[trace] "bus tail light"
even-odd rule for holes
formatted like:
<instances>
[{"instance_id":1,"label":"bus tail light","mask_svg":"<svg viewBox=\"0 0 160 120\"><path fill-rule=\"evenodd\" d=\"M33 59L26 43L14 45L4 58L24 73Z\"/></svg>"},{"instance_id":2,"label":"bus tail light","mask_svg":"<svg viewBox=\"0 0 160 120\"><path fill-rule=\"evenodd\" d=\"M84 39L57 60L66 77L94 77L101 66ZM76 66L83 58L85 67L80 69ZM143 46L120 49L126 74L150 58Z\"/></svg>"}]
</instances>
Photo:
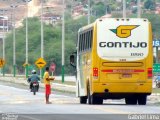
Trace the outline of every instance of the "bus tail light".
<instances>
[{"instance_id":1,"label":"bus tail light","mask_svg":"<svg viewBox=\"0 0 160 120\"><path fill-rule=\"evenodd\" d=\"M148 78L152 78L152 68L148 68Z\"/></svg>"},{"instance_id":2,"label":"bus tail light","mask_svg":"<svg viewBox=\"0 0 160 120\"><path fill-rule=\"evenodd\" d=\"M98 77L98 68L93 68L93 77Z\"/></svg>"}]
</instances>

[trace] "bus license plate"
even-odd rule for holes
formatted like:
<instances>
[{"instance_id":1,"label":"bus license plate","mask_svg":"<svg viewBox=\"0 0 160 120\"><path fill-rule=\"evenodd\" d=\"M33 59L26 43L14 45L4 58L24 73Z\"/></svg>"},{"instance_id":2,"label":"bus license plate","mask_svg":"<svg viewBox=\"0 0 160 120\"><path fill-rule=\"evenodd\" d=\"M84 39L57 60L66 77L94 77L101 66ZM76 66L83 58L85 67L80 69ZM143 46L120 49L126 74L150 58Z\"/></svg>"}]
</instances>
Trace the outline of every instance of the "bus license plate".
<instances>
[{"instance_id":1,"label":"bus license plate","mask_svg":"<svg viewBox=\"0 0 160 120\"><path fill-rule=\"evenodd\" d=\"M132 76L132 74L122 74L122 77L125 78L131 78Z\"/></svg>"}]
</instances>

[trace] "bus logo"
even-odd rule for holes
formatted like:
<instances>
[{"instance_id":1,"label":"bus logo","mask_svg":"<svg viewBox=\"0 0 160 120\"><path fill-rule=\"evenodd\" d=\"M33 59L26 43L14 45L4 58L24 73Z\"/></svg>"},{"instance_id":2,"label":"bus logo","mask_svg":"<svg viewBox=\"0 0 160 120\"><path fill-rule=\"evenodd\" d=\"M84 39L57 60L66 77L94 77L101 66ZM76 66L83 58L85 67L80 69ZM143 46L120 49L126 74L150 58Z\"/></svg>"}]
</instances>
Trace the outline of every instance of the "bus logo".
<instances>
[{"instance_id":1,"label":"bus logo","mask_svg":"<svg viewBox=\"0 0 160 120\"><path fill-rule=\"evenodd\" d=\"M121 25L119 26L115 29L109 29L114 33L119 37L122 38L129 38L127 37L131 36L131 31L139 26L140 25Z\"/></svg>"}]
</instances>

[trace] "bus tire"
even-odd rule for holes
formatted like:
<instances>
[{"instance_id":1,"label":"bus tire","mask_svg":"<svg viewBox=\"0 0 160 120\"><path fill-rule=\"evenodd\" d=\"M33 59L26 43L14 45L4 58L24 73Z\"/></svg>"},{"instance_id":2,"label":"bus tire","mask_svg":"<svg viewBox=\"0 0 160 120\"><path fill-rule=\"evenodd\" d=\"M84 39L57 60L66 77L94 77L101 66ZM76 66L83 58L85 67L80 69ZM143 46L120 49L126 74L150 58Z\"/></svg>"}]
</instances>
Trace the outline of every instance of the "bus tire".
<instances>
[{"instance_id":1,"label":"bus tire","mask_svg":"<svg viewBox=\"0 0 160 120\"><path fill-rule=\"evenodd\" d=\"M97 100L95 96L94 95L90 95L91 103L92 104L97 104Z\"/></svg>"},{"instance_id":2,"label":"bus tire","mask_svg":"<svg viewBox=\"0 0 160 120\"><path fill-rule=\"evenodd\" d=\"M86 104L87 102L87 97L83 96L81 97L80 98L80 104Z\"/></svg>"},{"instance_id":3,"label":"bus tire","mask_svg":"<svg viewBox=\"0 0 160 120\"><path fill-rule=\"evenodd\" d=\"M130 98L125 98L125 103L128 105L136 105L137 103L137 98L135 97L128 97Z\"/></svg>"},{"instance_id":4,"label":"bus tire","mask_svg":"<svg viewBox=\"0 0 160 120\"><path fill-rule=\"evenodd\" d=\"M87 90L87 94L88 104L91 104L91 100L90 91L90 87L88 83Z\"/></svg>"},{"instance_id":5,"label":"bus tire","mask_svg":"<svg viewBox=\"0 0 160 120\"><path fill-rule=\"evenodd\" d=\"M88 95L87 93L88 100L88 104L91 104L91 99L92 99L90 95L90 91L88 89Z\"/></svg>"},{"instance_id":6,"label":"bus tire","mask_svg":"<svg viewBox=\"0 0 160 120\"><path fill-rule=\"evenodd\" d=\"M138 98L138 104L141 105L146 105L147 99L147 95L139 95Z\"/></svg>"},{"instance_id":7,"label":"bus tire","mask_svg":"<svg viewBox=\"0 0 160 120\"><path fill-rule=\"evenodd\" d=\"M88 91L87 95L88 99L88 104L95 104L96 102L95 101L95 97L94 96L90 94L90 86L88 85L87 91Z\"/></svg>"},{"instance_id":8,"label":"bus tire","mask_svg":"<svg viewBox=\"0 0 160 120\"><path fill-rule=\"evenodd\" d=\"M103 99L101 98L96 98L96 104L103 104Z\"/></svg>"}]
</instances>

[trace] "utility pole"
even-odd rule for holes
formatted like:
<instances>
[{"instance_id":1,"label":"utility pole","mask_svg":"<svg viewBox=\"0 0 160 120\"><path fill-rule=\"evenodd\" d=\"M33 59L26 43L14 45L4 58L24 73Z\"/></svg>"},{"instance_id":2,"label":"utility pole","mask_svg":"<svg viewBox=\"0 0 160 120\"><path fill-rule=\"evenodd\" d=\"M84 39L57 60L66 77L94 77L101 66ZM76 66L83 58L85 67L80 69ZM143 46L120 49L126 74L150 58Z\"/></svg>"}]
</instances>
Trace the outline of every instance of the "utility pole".
<instances>
[{"instance_id":1,"label":"utility pole","mask_svg":"<svg viewBox=\"0 0 160 120\"><path fill-rule=\"evenodd\" d=\"M126 18L126 0L123 0L123 18Z\"/></svg>"},{"instance_id":2,"label":"utility pole","mask_svg":"<svg viewBox=\"0 0 160 120\"><path fill-rule=\"evenodd\" d=\"M4 30L4 9L3 11L3 59L5 62L5 40L4 35L5 37ZM5 67L3 65L3 77L5 74Z\"/></svg>"},{"instance_id":3,"label":"utility pole","mask_svg":"<svg viewBox=\"0 0 160 120\"><path fill-rule=\"evenodd\" d=\"M43 25L43 0L41 0L41 58L44 58L44 38ZM42 79L43 77L43 69L40 69L40 75Z\"/></svg>"},{"instance_id":4,"label":"utility pole","mask_svg":"<svg viewBox=\"0 0 160 120\"><path fill-rule=\"evenodd\" d=\"M158 50L158 46L156 46L156 63L159 63L158 57L159 59Z\"/></svg>"},{"instance_id":5,"label":"utility pole","mask_svg":"<svg viewBox=\"0 0 160 120\"><path fill-rule=\"evenodd\" d=\"M16 74L16 43L15 38L16 40L15 35L15 8L18 6L16 5L11 5L11 6L13 9L13 75L15 78Z\"/></svg>"},{"instance_id":6,"label":"utility pole","mask_svg":"<svg viewBox=\"0 0 160 120\"><path fill-rule=\"evenodd\" d=\"M5 31L4 26L5 28L5 24L4 21L5 23L4 19L5 21L4 15L6 10L3 9L2 11L3 19L3 59L5 62L5 33L4 33ZM5 76L5 64L3 67L3 76Z\"/></svg>"},{"instance_id":7,"label":"utility pole","mask_svg":"<svg viewBox=\"0 0 160 120\"><path fill-rule=\"evenodd\" d=\"M138 0L137 3L138 8L137 15L138 18L141 18L141 2L142 1Z\"/></svg>"},{"instance_id":8,"label":"utility pole","mask_svg":"<svg viewBox=\"0 0 160 120\"><path fill-rule=\"evenodd\" d=\"M16 43L15 38L16 40L15 35L15 7L14 10L14 15L13 13L14 19L13 17L14 21L13 19L14 24L13 22L14 26L13 33L13 60L14 74L14 78L16 75L16 50L15 46L16 48Z\"/></svg>"},{"instance_id":9,"label":"utility pole","mask_svg":"<svg viewBox=\"0 0 160 120\"><path fill-rule=\"evenodd\" d=\"M64 60L65 54L64 55L65 41L65 18L64 11L65 7L64 9L65 3L65 1L63 0L63 6L62 10L63 8L62 13L62 83L64 83L64 75L65 71L64 66L65 62L64 64L65 58Z\"/></svg>"},{"instance_id":10,"label":"utility pole","mask_svg":"<svg viewBox=\"0 0 160 120\"><path fill-rule=\"evenodd\" d=\"M88 24L90 24L90 0L88 0Z\"/></svg>"},{"instance_id":11,"label":"utility pole","mask_svg":"<svg viewBox=\"0 0 160 120\"><path fill-rule=\"evenodd\" d=\"M26 0L26 78L28 78L28 1Z\"/></svg>"}]
</instances>

